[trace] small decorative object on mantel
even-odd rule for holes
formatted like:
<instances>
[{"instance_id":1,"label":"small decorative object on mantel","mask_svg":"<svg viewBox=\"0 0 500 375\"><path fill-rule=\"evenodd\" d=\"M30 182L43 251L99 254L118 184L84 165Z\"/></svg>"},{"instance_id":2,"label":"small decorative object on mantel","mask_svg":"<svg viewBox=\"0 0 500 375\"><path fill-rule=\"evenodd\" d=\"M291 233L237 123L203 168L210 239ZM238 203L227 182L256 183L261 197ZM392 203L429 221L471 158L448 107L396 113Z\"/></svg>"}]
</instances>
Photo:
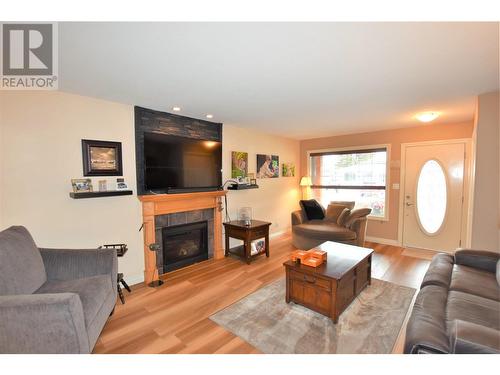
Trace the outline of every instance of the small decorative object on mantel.
<instances>
[{"instance_id":1,"label":"small decorative object on mantel","mask_svg":"<svg viewBox=\"0 0 500 375\"><path fill-rule=\"evenodd\" d=\"M117 178L116 189L117 190L127 190L128 188L127 184L125 183L124 178Z\"/></svg>"},{"instance_id":2,"label":"small decorative object on mantel","mask_svg":"<svg viewBox=\"0 0 500 375\"><path fill-rule=\"evenodd\" d=\"M105 180L100 180L98 181L99 191L102 192L107 191L107 181Z\"/></svg>"},{"instance_id":3,"label":"small decorative object on mantel","mask_svg":"<svg viewBox=\"0 0 500 375\"><path fill-rule=\"evenodd\" d=\"M120 176L123 174L122 167L122 152L121 143L117 142L82 139L82 155L84 176Z\"/></svg>"},{"instance_id":4,"label":"small decorative object on mantel","mask_svg":"<svg viewBox=\"0 0 500 375\"><path fill-rule=\"evenodd\" d=\"M250 226L252 219L252 208L250 207L243 207L239 209L238 214L238 219L243 222L246 226Z\"/></svg>"},{"instance_id":5,"label":"small decorative object on mantel","mask_svg":"<svg viewBox=\"0 0 500 375\"><path fill-rule=\"evenodd\" d=\"M93 190L91 179L72 179L71 181L74 194L75 193L85 193L92 192Z\"/></svg>"}]
</instances>

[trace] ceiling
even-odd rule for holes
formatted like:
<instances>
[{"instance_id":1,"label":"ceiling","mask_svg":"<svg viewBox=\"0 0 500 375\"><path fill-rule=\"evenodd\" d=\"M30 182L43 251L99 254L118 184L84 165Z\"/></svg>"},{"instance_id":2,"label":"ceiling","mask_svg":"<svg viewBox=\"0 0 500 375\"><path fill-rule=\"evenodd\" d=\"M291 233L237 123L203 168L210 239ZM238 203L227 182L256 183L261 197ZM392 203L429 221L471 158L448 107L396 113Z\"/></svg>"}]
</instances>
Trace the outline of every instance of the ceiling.
<instances>
[{"instance_id":1,"label":"ceiling","mask_svg":"<svg viewBox=\"0 0 500 375\"><path fill-rule=\"evenodd\" d=\"M213 121L261 130L297 139L313 138L322 136L415 126L420 124L413 116L418 112L429 110L441 112L441 116L432 123L453 123L473 120L475 95L499 89L499 23L59 23L59 87L63 91L171 112L173 106L182 107L180 114L200 118L209 113L214 115Z\"/></svg>"}]
</instances>

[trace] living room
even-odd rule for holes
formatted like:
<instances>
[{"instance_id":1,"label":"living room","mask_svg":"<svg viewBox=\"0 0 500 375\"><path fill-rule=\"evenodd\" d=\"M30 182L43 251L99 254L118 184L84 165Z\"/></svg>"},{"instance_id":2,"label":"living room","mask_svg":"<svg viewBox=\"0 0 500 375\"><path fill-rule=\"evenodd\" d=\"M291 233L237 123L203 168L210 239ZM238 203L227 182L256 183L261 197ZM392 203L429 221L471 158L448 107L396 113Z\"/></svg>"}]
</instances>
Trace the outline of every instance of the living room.
<instances>
[{"instance_id":1,"label":"living room","mask_svg":"<svg viewBox=\"0 0 500 375\"><path fill-rule=\"evenodd\" d=\"M241 361L259 361L259 354L343 354L500 353L500 241L499 22L260 22L16 22L15 18L1 24L3 39L2 88L0 98L0 354L249 354Z\"/></svg>"}]
</instances>

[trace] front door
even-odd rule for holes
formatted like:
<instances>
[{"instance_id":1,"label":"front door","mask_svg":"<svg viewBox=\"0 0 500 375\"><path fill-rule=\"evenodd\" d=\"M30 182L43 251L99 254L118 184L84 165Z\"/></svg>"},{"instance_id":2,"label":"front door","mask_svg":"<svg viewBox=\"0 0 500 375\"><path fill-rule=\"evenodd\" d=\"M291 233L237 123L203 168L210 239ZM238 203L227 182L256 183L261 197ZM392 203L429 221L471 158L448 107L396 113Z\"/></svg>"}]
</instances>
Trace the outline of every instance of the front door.
<instances>
[{"instance_id":1,"label":"front door","mask_svg":"<svg viewBox=\"0 0 500 375\"><path fill-rule=\"evenodd\" d=\"M403 150L405 154L405 173L403 191L403 246L451 252L461 245L461 236L464 188L465 157L466 143L458 141L455 143L419 145L407 145Z\"/></svg>"}]
</instances>

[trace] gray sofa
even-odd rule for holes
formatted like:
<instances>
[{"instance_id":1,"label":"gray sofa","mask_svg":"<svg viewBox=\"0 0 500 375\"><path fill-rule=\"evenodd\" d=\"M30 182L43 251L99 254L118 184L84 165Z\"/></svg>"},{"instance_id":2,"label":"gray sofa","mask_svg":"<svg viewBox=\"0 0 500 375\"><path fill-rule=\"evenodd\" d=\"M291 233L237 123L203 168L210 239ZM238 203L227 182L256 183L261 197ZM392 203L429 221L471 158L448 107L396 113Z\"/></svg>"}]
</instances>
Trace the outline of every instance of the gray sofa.
<instances>
[{"instance_id":1,"label":"gray sofa","mask_svg":"<svg viewBox=\"0 0 500 375\"><path fill-rule=\"evenodd\" d=\"M350 244L363 247L366 235L367 217L371 212L370 208L353 209L356 202L348 201L333 201L328 205L327 209L321 206L325 217L321 220L317 219L309 220L303 208L299 210L292 212L291 216L292 232L292 243L296 248L306 250L313 248L327 241L332 241Z\"/></svg>"},{"instance_id":2,"label":"gray sofa","mask_svg":"<svg viewBox=\"0 0 500 375\"><path fill-rule=\"evenodd\" d=\"M101 331L114 308L116 300L117 257L115 249L67 250L37 248L29 232L23 226L14 226L0 232L0 353L91 353Z\"/></svg>"},{"instance_id":3,"label":"gray sofa","mask_svg":"<svg viewBox=\"0 0 500 375\"><path fill-rule=\"evenodd\" d=\"M434 257L424 278L407 326L405 345L405 353L500 353L500 254L491 252L464 249L458 250L454 255L446 254L439 254Z\"/></svg>"}]
</instances>

